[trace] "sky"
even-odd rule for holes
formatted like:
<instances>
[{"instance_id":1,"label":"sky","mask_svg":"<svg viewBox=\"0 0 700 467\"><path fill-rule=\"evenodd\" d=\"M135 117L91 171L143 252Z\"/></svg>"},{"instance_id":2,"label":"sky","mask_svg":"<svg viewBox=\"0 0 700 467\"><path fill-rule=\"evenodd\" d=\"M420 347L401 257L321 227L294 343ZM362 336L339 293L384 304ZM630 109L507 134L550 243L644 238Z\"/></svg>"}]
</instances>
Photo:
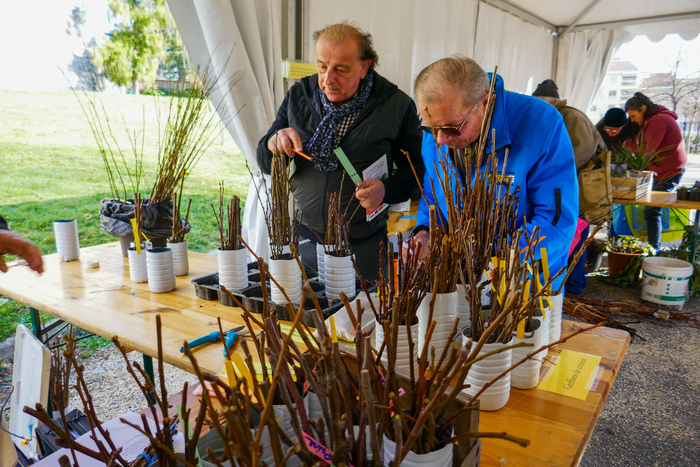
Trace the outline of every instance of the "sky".
<instances>
[{"instance_id":1,"label":"sky","mask_svg":"<svg viewBox=\"0 0 700 467\"><path fill-rule=\"evenodd\" d=\"M669 72L675 62L680 49L683 62L679 70L678 76L684 78L695 72L700 75L700 36L690 41L686 41L676 34L670 34L658 42L652 42L645 36L636 36L633 40L622 45L615 56L621 60L632 62L641 72L658 73Z\"/></svg>"}]
</instances>

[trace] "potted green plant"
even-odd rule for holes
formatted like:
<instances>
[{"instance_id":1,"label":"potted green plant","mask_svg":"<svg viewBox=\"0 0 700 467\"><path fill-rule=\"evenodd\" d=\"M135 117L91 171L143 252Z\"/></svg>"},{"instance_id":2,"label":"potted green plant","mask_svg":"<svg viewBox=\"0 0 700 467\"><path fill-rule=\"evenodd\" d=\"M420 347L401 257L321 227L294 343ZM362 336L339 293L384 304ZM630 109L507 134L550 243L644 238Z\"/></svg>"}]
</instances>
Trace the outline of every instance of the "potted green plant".
<instances>
[{"instance_id":1,"label":"potted green plant","mask_svg":"<svg viewBox=\"0 0 700 467\"><path fill-rule=\"evenodd\" d=\"M621 153L614 156L611 163L611 180L613 191L613 198L624 199L637 199L647 194L651 189L653 181L654 172L646 169L658 160L661 149L657 150L651 150L645 149L643 134L640 139L640 143L634 150L624 147Z\"/></svg>"},{"instance_id":2,"label":"potted green plant","mask_svg":"<svg viewBox=\"0 0 700 467\"><path fill-rule=\"evenodd\" d=\"M633 260L638 260L640 266L636 271L636 277L638 277L641 266L640 258L647 255L651 249L651 246L645 244L638 239L632 236L619 236L605 242L602 246L608 254L608 276L611 278L616 278L620 272L624 270Z\"/></svg>"}]
</instances>

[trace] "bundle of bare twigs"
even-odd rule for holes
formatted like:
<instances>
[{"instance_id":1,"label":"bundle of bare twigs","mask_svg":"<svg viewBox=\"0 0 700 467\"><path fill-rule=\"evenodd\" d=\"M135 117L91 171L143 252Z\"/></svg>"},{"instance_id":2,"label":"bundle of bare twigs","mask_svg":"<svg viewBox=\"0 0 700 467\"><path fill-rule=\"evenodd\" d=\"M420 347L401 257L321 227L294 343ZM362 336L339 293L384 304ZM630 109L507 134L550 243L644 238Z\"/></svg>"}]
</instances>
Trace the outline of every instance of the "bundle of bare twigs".
<instances>
[{"instance_id":1,"label":"bundle of bare twigs","mask_svg":"<svg viewBox=\"0 0 700 467\"><path fill-rule=\"evenodd\" d=\"M340 199L340 193L331 193L328 197L328 219L324 243L326 247L326 253L338 257L342 257L351 255L352 251L349 240L349 233L348 224L343 213L341 212ZM340 192L342 192L342 183Z\"/></svg>"},{"instance_id":2,"label":"bundle of bare twigs","mask_svg":"<svg viewBox=\"0 0 700 467\"><path fill-rule=\"evenodd\" d=\"M240 200L235 194L227 205L225 198L224 182L221 182L219 188L219 201L218 210L212 203L211 205L214 212L220 239L220 250L239 250L242 246L240 239L242 226L241 223L241 215Z\"/></svg>"},{"instance_id":3,"label":"bundle of bare twigs","mask_svg":"<svg viewBox=\"0 0 700 467\"><path fill-rule=\"evenodd\" d=\"M172 232L171 243L179 243L185 241L185 236L189 231L188 221L191 207L192 199L189 199L184 219L181 218L181 205L182 189L177 194L173 194L172 201L173 201Z\"/></svg>"},{"instance_id":4,"label":"bundle of bare twigs","mask_svg":"<svg viewBox=\"0 0 700 467\"><path fill-rule=\"evenodd\" d=\"M172 93L167 109L156 108L159 124L158 161L156 179L151 190L150 203L156 203L171 199L175 194L181 200L184 181L199 160L223 129L219 124L218 112L212 112L209 106L209 98L215 88L217 81L216 77L210 75L208 66L201 74L200 79L188 87L183 83ZM165 116L165 124L161 127L161 116Z\"/></svg>"},{"instance_id":5,"label":"bundle of bare twigs","mask_svg":"<svg viewBox=\"0 0 700 467\"><path fill-rule=\"evenodd\" d=\"M665 326L683 325L696 327L700 327L700 311L664 310L655 307L633 302L621 300L604 300L583 296L565 297L564 306L565 312L585 322L594 323L603 322L606 326L620 328L634 334L634 331L625 325L643 321ZM635 321L623 322L613 316L617 315L630 318Z\"/></svg>"},{"instance_id":6,"label":"bundle of bare twigs","mask_svg":"<svg viewBox=\"0 0 700 467\"><path fill-rule=\"evenodd\" d=\"M283 154L277 154L272 157L271 181L265 213L267 227L269 234L269 242L272 259L282 259L287 252L286 249L292 244L298 246L299 226L301 214L295 209L291 217L289 212L290 192L287 157Z\"/></svg>"},{"instance_id":7,"label":"bundle of bare twigs","mask_svg":"<svg viewBox=\"0 0 700 467\"><path fill-rule=\"evenodd\" d=\"M168 414L167 395L162 357L162 341L160 315L156 321L157 325L160 387L160 395L144 371L137 363L131 364L127 357L127 352L115 336L113 341L124 357L128 371L133 377L141 392L149 403L152 398L157 404L150 407L151 417L157 422L154 433L146 421L146 416L142 414L142 426L133 425L122 418L122 422L126 423L149 438L151 446L148 450L157 457L161 465L175 465L175 459L186 465L196 465L196 445L204 420L205 412L203 407L199 412L192 436L188 436L188 417L184 420L185 454L175 454L173 447L173 430L179 419ZM79 452L108 465L130 466L134 465L124 459L120 447L116 445L97 417L94 405L85 379L83 366L76 361L74 340L69 336L63 336L66 343L66 349L63 353L64 357L69 363L68 367L76 371L76 383L74 387L80 397L92 434L92 438L96 440L96 448L89 448L74 441L69 432L53 420L39 403L35 409L24 407L25 411L50 427L57 436L57 444L71 450L74 465L78 465L75 453ZM60 404L58 408L65 427L66 421L65 408ZM183 406L186 406L187 382L183 394ZM97 432L105 441L98 441Z\"/></svg>"},{"instance_id":8,"label":"bundle of bare twigs","mask_svg":"<svg viewBox=\"0 0 700 467\"><path fill-rule=\"evenodd\" d=\"M144 237L143 236L142 228L143 222L142 210L144 201L140 193L136 191L134 202L135 208L134 213L134 217L136 225L136 230L134 233L134 238L136 243L140 243Z\"/></svg>"}]
</instances>

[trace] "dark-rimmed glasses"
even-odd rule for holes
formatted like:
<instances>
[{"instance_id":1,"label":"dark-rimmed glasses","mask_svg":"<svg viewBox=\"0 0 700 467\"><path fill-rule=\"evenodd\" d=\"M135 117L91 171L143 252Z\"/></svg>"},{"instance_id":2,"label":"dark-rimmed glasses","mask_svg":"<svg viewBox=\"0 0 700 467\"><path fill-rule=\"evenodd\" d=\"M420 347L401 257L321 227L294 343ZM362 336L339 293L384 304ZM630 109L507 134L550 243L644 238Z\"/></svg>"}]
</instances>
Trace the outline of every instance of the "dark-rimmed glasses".
<instances>
[{"instance_id":1,"label":"dark-rimmed glasses","mask_svg":"<svg viewBox=\"0 0 700 467\"><path fill-rule=\"evenodd\" d=\"M453 126L431 127L429 125L423 124L419 125L421 129L425 132L429 134L433 134L433 132L436 136L438 132L441 131L446 135L452 137L457 137L461 136L461 130L463 126L466 122L478 102L478 100L472 107L462 122L457 126Z\"/></svg>"}]
</instances>

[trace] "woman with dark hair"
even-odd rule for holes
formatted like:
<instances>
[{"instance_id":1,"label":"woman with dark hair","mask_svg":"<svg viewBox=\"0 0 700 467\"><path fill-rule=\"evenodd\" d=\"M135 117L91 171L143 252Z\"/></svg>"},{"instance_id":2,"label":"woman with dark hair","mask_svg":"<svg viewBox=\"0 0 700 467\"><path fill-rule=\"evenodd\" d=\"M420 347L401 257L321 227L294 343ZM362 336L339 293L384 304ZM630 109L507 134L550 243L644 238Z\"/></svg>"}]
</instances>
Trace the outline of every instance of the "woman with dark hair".
<instances>
[{"instance_id":1,"label":"woman with dark hair","mask_svg":"<svg viewBox=\"0 0 700 467\"><path fill-rule=\"evenodd\" d=\"M641 130L635 139L633 151L640 147L647 153L658 152L655 161L647 166L645 170L653 170L655 174L652 190L670 192L674 191L680 181L685 170L686 158L683 138L677 122L677 114L660 105L655 104L644 94L637 92L625 103L625 109L629 116L629 120L640 125ZM645 207L645 217L647 224L647 231L649 244L658 250L661 237L661 208L655 207Z\"/></svg>"}]
</instances>

